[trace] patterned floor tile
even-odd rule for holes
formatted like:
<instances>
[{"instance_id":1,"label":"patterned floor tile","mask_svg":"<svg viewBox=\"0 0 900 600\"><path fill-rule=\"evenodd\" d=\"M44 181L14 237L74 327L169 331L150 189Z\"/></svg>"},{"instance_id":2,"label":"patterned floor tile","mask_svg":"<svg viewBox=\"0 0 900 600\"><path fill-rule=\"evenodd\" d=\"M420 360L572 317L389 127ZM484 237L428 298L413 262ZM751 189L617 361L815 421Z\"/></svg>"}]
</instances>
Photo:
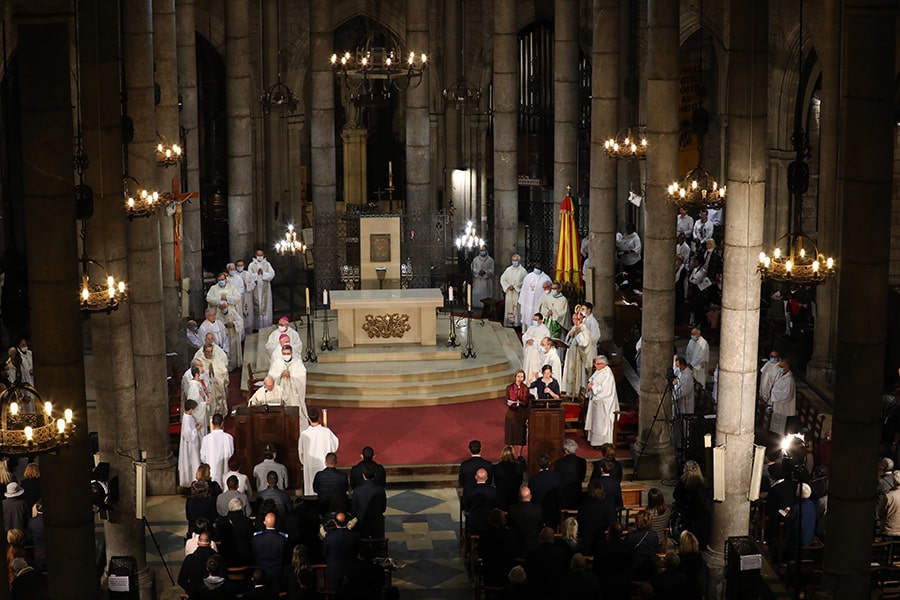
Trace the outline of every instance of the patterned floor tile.
<instances>
[{"instance_id":1,"label":"patterned floor tile","mask_svg":"<svg viewBox=\"0 0 900 600\"><path fill-rule=\"evenodd\" d=\"M432 508L442 503L443 500L411 490L406 490L389 498L388 503L391 508L408 513L417 513L427 509Z\"/></svg>"}]
</instances>

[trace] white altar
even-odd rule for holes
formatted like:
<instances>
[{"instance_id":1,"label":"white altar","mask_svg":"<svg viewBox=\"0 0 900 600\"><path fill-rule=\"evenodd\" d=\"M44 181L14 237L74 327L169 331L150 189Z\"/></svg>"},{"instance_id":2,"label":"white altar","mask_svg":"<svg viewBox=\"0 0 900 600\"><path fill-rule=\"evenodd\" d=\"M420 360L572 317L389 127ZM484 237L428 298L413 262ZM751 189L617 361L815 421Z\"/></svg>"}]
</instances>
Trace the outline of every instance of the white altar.
<instances>
[{"instance_id":1,"label":"white altar","mask_svg":"<svg viewBox=\"0 0 900 600\"><path fill-rule=\"evenodd\" d=\"M394 289L370 290L330 291L330 306L338 312L338 344L341 349L352 348L357 345L382 345L415 344L426 346L436 346L436 309L443 306L444 298L440 289Z\"/></svg>"}]
</instances>

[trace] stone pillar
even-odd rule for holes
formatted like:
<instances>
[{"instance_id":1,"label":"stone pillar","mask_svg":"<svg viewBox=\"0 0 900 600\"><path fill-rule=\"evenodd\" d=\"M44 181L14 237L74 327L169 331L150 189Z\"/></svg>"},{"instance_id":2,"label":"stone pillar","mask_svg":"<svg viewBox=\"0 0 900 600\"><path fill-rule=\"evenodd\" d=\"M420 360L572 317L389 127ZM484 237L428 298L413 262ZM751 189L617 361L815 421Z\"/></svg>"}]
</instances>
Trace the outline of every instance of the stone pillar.
<instances>
[{"instance_id":1,"label":"stone pillar","mask_svg":"<svg viewBox=\"0 0 900 600\"><path fill-rule=\"evenodd\" d=\"M225 5L226 37L226 102L228 145L228 194L229 250L231 259L243 258L247 261L254 249L252 185L253 179L251 107L250 53L248 28L249 16L249 0L229 0ZM224 264L215 268L224 268Z\"/></svg>"},{"instance_id":2,"label":"stone pillar","mask_svg":"<svg viewBox=\"0 0 900 600\"><path fill-rule=\"evenodd\" d=\"M768 0L749 1L730 0L731 43L728 62L728 195L724 239L725 275L723 282L716 444L726 448L724 479L726 493L724 502L714 503L711 533L706 559L711 575L711 586L721 585L724 580L725 544L727 537L745 535L749 532L750 505L748 495L754 445L760 292L760 281L756 270L762 245L767 147L766 143ZM710 598L722 597L719 589L710 589ZM707 477L722 477L707 470Z\"/></svg>"},{"instance_id":3,"label":"stone pillar","mask_svg":"<svg viewBox=\"0 0 900 600\"><path fill-rule=\"evenodd\" d=\"M310 4L310 27L311 103L310 134L311 156L311 184L314 220L314 240L313 249L318 279L338 280L336 256L316 251L316 247L326 247L337 237L335 196L336 191L334 107L334 76L327 61L320 58L331 55L333 43L333 32L332 28L333 8L330 3L316 2ZM326 287L338 288L332 284Z\"/></svg>"},{"instance_id":4,"label":"stone pillar","mask_svg":"<svg viewBox=\"0 0 900 600\"><path fill-rule=\"evenodd\" d=\"M453 170L468 166L465 160L462 136L464 120L463 111L447 110L445 101L444 122L445 181L444 185L448 204L455 199L454 189ZM443 89L449 88L460 76L459 28L464 26L464 16L460 14L460 7L458 1L445 1L444 6L443 40L444 47L442 71L444 78ZM473 217L468 211L467 207L458 202L454 205L456 213L454 217L456 223L464 225L467 220ZM451 222L451 230L454 236L461 227Z\"/></svg>"},{"instance_id":5,"label":"stone pillar","mask_svg":"<svg viewBox=\"0 0 900 600\"><path fill-rule=\"evenodd\" d=\"M837 321L835 391L833 422L833 454L827 519L828 537L824 564L826 589L836 598L863 598L870 593L870 562L875 493L874 466L879 455L887 323L888 297L887 291L895 124L893 97L896 57L885 49L896 47L897 3L890 0L846 0L841 3L841 124L838 147L854 150L840 153L837 175L837 197L848 201L840 212L840 255L837 265L839 293ZM875 289L874 294L860 294L862 289Z\"/></svg>"},{"instance_id":6,"label":"stone pillar","mask_svg":"<svg viewBox=\"0 0 900 600\"><path fill-rule=\"evenodd\" d=\"M645 227L642 328L642 363L639 406L640 423L636 450L647 455L658 455L662 477L671 476L674 457L667 422L653 420L666 387L665 372L671 367L674 341L674 281L672 270L675 236L672 224L674 211L666 196L669 183L675 179L679 130L677 111L679 99L679 46L678 27L679 7L678 0L650 0L648 4L648 55L646 67L647 79L647 129L650 148L646 161L647 174L645 203L646 217ZM671 401L666 398L661 415L671 415Z\"/></svg>"},{"instance_id":7,"label":"stone pillar","mask_svg":"<svg viewBox=\"0 0 900 600\"><path fill-rule=\"evenodd\" d=\"M179 129L176 45L171 42L176 37L174 0L152 0L153 12L153 46L155 70L155 82L160 88L160 101L156 108L157 131L171 143L179 143ZM163 312L165 320L165 345L167 353L186 352L181 314L181 281L175 279L175 242L174 219L165 209L157 212L160 227L163 294ZM158 170L157 188L162 192L172 190L172 180L180 176L178 165Z\"/></svg>"},{"instance_id":8,"label":"stone pillar","mask_svg":"<svg viewBox=\"0 0 900 600\"><path fill-rule=\"evenodd\" d=\"M775 149L769 152L769 173L767 185L768 190L766 206L764 243L766 248L774 248L776 241L787 233L792 226L790 219L790 203L792 202L787 183L788 166L796 159L796 151Z\"/></svg>"},{"instance_id":9,"label":"stone pillar","mask_svg":"<svg viewBox=\"0 0 900 600\"><path fill-rule=\"evenodd\" d=\"M98 595L94 561L94 520L88 483L92 466L87 424L80 308L77 293L79 282L75 220L75 205L72 198L72 147L69 132L73 131L72 102L70 87L70 23L64 20L18 25L18 53L19 58L23 180L26 251L29 257L28 282L32 321L31 331L42 396L57 407L72 408L77 429L69 445L40 458L44 481L43 497L48 555L49 595L53 598L94 598Z\"/></svg>"},{"instance_id":10,"label":"stone pillar","mask_svg":"<svg viewBox=\"0 0 900 600\"><path fill-rule=\"evenodd\" d=\"M593 313L601 325L602 340L613 338L616 215L617 167L616 161L608 158L603 151L604 140L618 130L618 120L620 76L619 67L620 17L619 0L593 0L594 20L592 51L591 161L590 171L589 257L593 275L593 288L587 291L587 298L594 303Z\"/></svg>"},{"instance_id":11,"label":"stone pillar","mask_svg":"<svg viewBox=\"0 0 900 600\"><path fill-rule=\"evenodd\" d=\"M576 189L577 122L579 109L578 87L579 83L578 74L579 51L578 42L578 0L554 0L554 50L553 55L554 93L554 167L553 174L554 216L554 250L557 246L559 237L559 208L566 193L566 186Z\"/></svg>"},{"instance_id":12,"label":"stone pillar","mask_svg":"<svg viewBox=\"0 0 900 600\"><path fill-rule=\"evenodd\" d=\"M122 189L122 149L119 88L109 83L118 81L120 76L118 38L107 34L119 28L119 11L96 10L104 0L86 0L80 10L82 105L85 150L94 166L104 165L109 168L89 168L85 175L87 184L95 191L94 214L87 222L87 254L101 262L111 275L119 279L126 278L128 270L126 230ZM134 471L131 460L115 451L138 457L139 444L136 427L120 427L121 422L138 423L132 360L122 360L132 353L131 306L127 300L112 314L98 314L91 317L91 335L93 350L92 374L98 408L96 415L101 460L110 464L111 476L119 478L119 503L104 524L107 566L112 556L134 556L138 563L138 576L141 599L153 599L153 573L146 565L144 524L135 518Z\"/></svg>"},{"instance_id":13,"label":"stone pillar","mask_svg":"<svg viewBox=\"0 0 900 600\"><path fill-rule=\"evenodd\" d=\"M493 70L493 130L494 200L494 247L493 251L498 279L497 289L504 293L499 287L499 278L512 255L517 252L518 224L517 144L518 140L518 52L516 18L516 0L494 0Z\"/></svg>"},{"instance_id":14,"label":"stone pillar","mask_svg":"<svg viewBox=\"0 0 900 600\"><path fill-rule=\"evenodd\" d=\"M822 4L824 15L824 33L817 45L823 66L820 149L819 153L820 173L837 173L838 148L840 80L839 3L835 0L827 0ZM816 293L816 315L813 340L813 355L807 367L807 380L826 396L832 391L834 382L834 335L837 325L835 319L837 312L836 298L837 285L827 284L819 287ZM830 177L818 177L818 246L828 254L834 253L837 245L838 200L836 180Z\"/></svg>"},{"instance_id":15,"label":"stone pillar","mask_svg":"<svg viewBox=\"0 0 900 600\"><path fill-rule=\"evenodd\" d=\"M168 412L168 398L164 332L160 325L164 320L159 219L154 217L133 219L127 226L128 257L133 359L138 414L137 429L140 448L148 452L148 492L155 494L170 494L175 490L175 459L169 449ZM128 172L147 188L152 188L157 180L155 155L156 123L154 107L152 19L150 2L129 2L123 4L123 44L128 114L134 123L134 139L128 146Z\"/></svg>"},{"instance_id":16,"label":"stone pillar","mask_svg":"<svg viewBox=\"0 0 900 600\"><path fill-rule=\"evenodd\" d=\"M418 281L413 285L423 285L421 277L426 277L433 265L428 246L430 242L430 219L435 203L431 186L430 126L429 121L430 100L428 76L427 72L418 86L406 92L406 204L408 232L401 232L408 240L414 276ZM429 53L428 3L423 0L409 0L407 4L407 47L418 54Z\"/></svg>"},{"instance_id":17,"label":"stone pillar","mask_svg":"<svg viewBox=\"0 0 900 600\"><path fill-rule=\"evenodd\" d=\"M179 117L183 135L185 155L181 170L183 190L200 192L199 160L200 156L198 125L195 8L194 0L176 0L176 30L178 83L182 102L182 107ZM200 199L196 198L182 205L183 216L182 239L182 278L189 278L190 314L201 319L206 306L203 285L201 220L200 215Z\"/></svg>"},{"instance_id":18,"label":"stone pillar","mask_svg":"<svg viewBox=\"0 0 900 600\"><path fill-rule=\"evenodd\" d=\"M367 198L367 144L368 130L364 128L352 128L344 127L341 133L343 145L344 180L344 201L348 204L366 204Z\"/></svg>"}]
</instances>

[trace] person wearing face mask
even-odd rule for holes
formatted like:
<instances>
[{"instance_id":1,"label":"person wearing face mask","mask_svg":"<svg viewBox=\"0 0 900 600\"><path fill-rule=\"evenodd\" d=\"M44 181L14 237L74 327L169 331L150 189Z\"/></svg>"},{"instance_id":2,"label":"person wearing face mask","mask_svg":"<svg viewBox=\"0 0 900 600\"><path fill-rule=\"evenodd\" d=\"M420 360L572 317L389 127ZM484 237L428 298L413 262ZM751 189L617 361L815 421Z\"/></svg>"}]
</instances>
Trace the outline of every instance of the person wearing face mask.
<instances>
[{"instance_id":1,"label":"person wearing face mask","mask_svg":"<svg viewBox=\"0 0 900 600\"><path fill-rule=\"evenodd\" d=\"M676 356L674 359L674 372L676 377L673 394L679 415L692 414L695 412L695 382L692 368L688 361L682 356Z\"/></svg>"},{"instance_id":2,"label":"person wearing face mask","mask_svg":"<svg viewBox=\"0 0 900 600\"><path fill-rule=\"evenodd\" d=\"M217 275L216 283L211 286L206 296L208 307L215 309L223 299L231 308L235 308L240 300L238 293L230 284L226 272L222 272Z\"/></svg>"},{"instance_id":3,"label":"person wearing face mask","mask_svg":"<svg viewBox=\"0 0 900 600\"><path fill-rule=\"evenodd\" d=\"M302 342L299 334L294 328L290 327L290 322L288 316L282 316L278 321L277 327L269 335L265 347L266 351L271 354L282 345L279 338L283 335L287 335L290 341L290 345L294 348L294 351L298 356L302 354Z\"/></svg>"},{"instance_id":4,"label":"person wearing face mask","mask_svg":"<svg viewBox=\"0 0 900 600\"><path fill-rule=\"evenodd\" d=\"M486 246L482 245L478 255L473 258L471 265L471 269L473 278L472 285L472 308L479 308L483 306L482 299L493 298L493 280L495 267L493 258L488 254Z\"/></svg>"},{"instance_id":5,"label":"person wearing face mask","mask_svg":"<svg viewBox=\"0 0 900 600\"><path fill-rule=\"evenodd\" d=\"M243 273L238 273L237 270L236 263L229 263L226 265L227 281L229 284L235 291L237 296L237 300L235 304L235 309L239 316L244 317L243 306L243 302L245 287ZM243 331L242 333L242 341L243 339Z\"/></svg>"},{"instance_id":6,"label":"person wearing face mask","mask_svg":"<svg viewBox=\"0 0 900 600\"><path fill-rule=\"evenodd\" d=\"M18 350L22 360L22 381L32 386L34 385L33 368L33 355L31 350L29 349L27 339L21 338L18 346Z\"/></svg>"},{"instance_id":7,"label":"person wearing face mask","mask_svg":"<svg viewBox=\"0 0 900 600\"><path fill-rule=\"evenodd\" d=\"M198 333L201 337L205 341L208 334L212 334L214 339L214 343L227 354L230 350L225 329L216 317L217 309L212 307L205 310L205 319L200 325L198 329Z\"/></svg>"},{"instance_id":8,"label":"person wearing face mask","mask_svg":"<svg viewBox=\"0 0 900 600\"><path fill-rule=\"evenodd\" d=\"M773 349L769 354L768 358L764 363L760 370L760 376L758 388L758 397L768 403L773 384L778 375L778 366L780 362L780 353Z\"/></svg>"},{"instance_id":9,"label":"person wearing face mask","mask_svg":"<svg viewBox=\"0 0 900 600\"><path fill-rule=\"evenodd\" d=\"M706 386L709 357L709 344L702 336L700 329L696 327L691 330L691 339L687 346L685 356L694 371L694 378L702 387Z\"/></svg>"},{"instance_id":10,"label":"person wearing face mask","mask_svg":"<svg viewBox=\"0 0 900 600\"><path fill-rule=\"evenodd\" d=\"M585 302L582 306L581 312L584 319L583 323L590 333L592 341L595 345L601 340L601 332L599 324L596 318L592 313L593 305L591 302Z\"/></svg>"},{"instance_id":11,"label":"person wearing face mask","mask_svg":"<svg viewBox=\"0 0 900 600\"><path fill-rule=\"evenodd\" d=\"M500 279L500 284L505 296L505 309L504 326L512 327L521 326L521 321L518 309L518 303L522 285L527 273L525 269L520 263L520 257L517 253L511 256L511 265L505 269Z\"/></svg>"},{"instance_id":12,"label":"person wearing face mask","mask_svg":"<svg viewBox=\"0 0 900 600\"><path fill-rule=\"evenodd\" d=\"M545 337L541 339L539 349L541 365L550 365L553 373L563 373L562 362L550 337ZM527 381L529 384L540 376L540 372L536 371L527 375ZM560 381L561 389L563 385Z\"/></svg>"},{"instance_id":13,"label":"person wearing face mask","mask_svg":"<svg viewBox=\"0 0 900 600\"><path fill-rule=\"evenodd\" d=\"M251 273L245 269L245 264L243 260L235 260L235 276L241 280L243 287L243 291L241 301L241 312L244 322L244 334L252 332L254 324L254 320L249 317L252 311L253 299L253 291L255 288L255 280Z\"/></svg>"},{"instance_id":14,"label":"person wearing face mask","mask_svg":"<svg viewBox=\"0 0 900 600\"><path fill-rule=\"evenodd\" d=\"M779 435L784 435L788 418L796 415L796 389L790 361L783 357L777 367L777 375L772 385L769 397L769 405L772 413L769 430Z\"/></svg>"},{"instance_id":15,"label":"person wearing face mask","mask_svg":"<svg viewBox=\"0 0 900 600\"><path fill-rule=\"evenodd\" d=\"M286 345L282 347L282 360L273 362L268 372L268 376L273 378L277 389L281 396L283 403L287 406L300 406L300 427L302 432L308 425L308 414L305 400L306 392L307 371L300 355L295 356L292 345Z\"/></svg>"},{"instance_id":16,"label":"person wearing face mask","mask_svg":"<svg viewBox=\"0 0 900 600\"><path fill-rule=\"evenodd\" d=\"M216 314L216 321L220 323L224 327L228 346L228 370L232 371L242 366L243 356L241 342L241 334L243 330L243 321L236 309L232 307L223 299L219 304Z\"/></svg>"},{"instance_id":17,"label":"person wearing face mask","mask_svg":"<svg viewBox=\"0 0 900 600\"><path fill-rule=\"evenodd\" d=\"M573 324L565 338L568 348L564 356L563 373L561 388L569 393L576 394L587 384L588 374L597 355L597 345L592 339L590 332L584 324L584 319L579 311L573 314Z\"/></svg>"},{"instance_id":18,"label":"person wearing face mask","mask_svg":"<svg viewBox=\"0 0 900 600\"><path fill-rule=\"evenodd\" d=\"M532 374L539 372L541 367L545 364L543 356L540 351L540 341L545 337L550 337L549 329L543 323L543 316L539 313L535 313L531 322L532 324L522 336L523 350L523 369L526 374L526 382L530 383L534 378Z\"/></svg>"},{"instance_id":19,"label":"person wearing face mask","mask_svg":"<svg viewBox=\"0 0 900 600\"><path fill-rule=\"evenodd\" d=\"M554 281L551 285L550 293L541 300L540 311L544 316L544 320L548 327L552 337L561 337L571 326L571 320L568 300L561 292L561 287L559 283Z\"/></svg>"},{"instance_id":20,"label":"person wearing face mask","mask_svg":"<svg viewBox=\"0 0 900 600\"><path fill-rule=\"evenodd\" d=\"M519 313L523 330L524 333L531 325L532 320L530 316L539 311L540 307L540 303L544 293L543 285L551 281L549 276L542 272L542 268L540 263L535 263L533 271L524 277L518 300L519 306Z\"/></svg>"},{"instance_id":21,"label":"person wearing face mask","mask_svg":"<svg viewBox=\"0 0 900 600\"><path fill-rule=\"evenodd\" d=\"M253 329L261 330L271 326L273 321L273 305L271 283L275 275L275 271L271 264L266 260L262 249L257 249L250 269L254 282L252 294L253 303L252 310Z\"/></svg>"}]
</instances>

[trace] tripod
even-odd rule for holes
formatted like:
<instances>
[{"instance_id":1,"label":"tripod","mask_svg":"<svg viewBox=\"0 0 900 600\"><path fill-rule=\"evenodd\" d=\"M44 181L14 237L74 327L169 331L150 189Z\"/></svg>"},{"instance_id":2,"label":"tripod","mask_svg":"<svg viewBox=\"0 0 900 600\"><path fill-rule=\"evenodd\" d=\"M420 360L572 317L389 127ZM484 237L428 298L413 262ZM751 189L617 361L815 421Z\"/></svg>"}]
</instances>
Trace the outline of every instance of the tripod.
<instances>
[{"instance_id":1,"label":"tripod","mask_svg":"<svg viewBox=\"0 0 900 600\"><path fill-rule=\"evenodd\" d=\"M151 537L155 545L160 558L163 565L168 575L170 580L173 585L175 584L175 580L173 579L172 574L166 562L164 557L160 546L147 518L146 516L142 518L143 522Z\"/></svg>"},{"instance_id":2,"label":"tripod","mask_svg":"<svg viewBox=\"0 0 900 600\"><path fill-rule=\"evenodd\" d=\"M674 373L672 377L666 377L667 381L666 387L660 397L657 408L649 429L644 437L639 453L635 461L632 476L632 481L635 480L641 460L644 455L647 444L651 436L656 423L659 419L660 414L667 396L671 399L674 388ZM664 417L662 422L668 422Z\"/></svg>"}]
</instances>

